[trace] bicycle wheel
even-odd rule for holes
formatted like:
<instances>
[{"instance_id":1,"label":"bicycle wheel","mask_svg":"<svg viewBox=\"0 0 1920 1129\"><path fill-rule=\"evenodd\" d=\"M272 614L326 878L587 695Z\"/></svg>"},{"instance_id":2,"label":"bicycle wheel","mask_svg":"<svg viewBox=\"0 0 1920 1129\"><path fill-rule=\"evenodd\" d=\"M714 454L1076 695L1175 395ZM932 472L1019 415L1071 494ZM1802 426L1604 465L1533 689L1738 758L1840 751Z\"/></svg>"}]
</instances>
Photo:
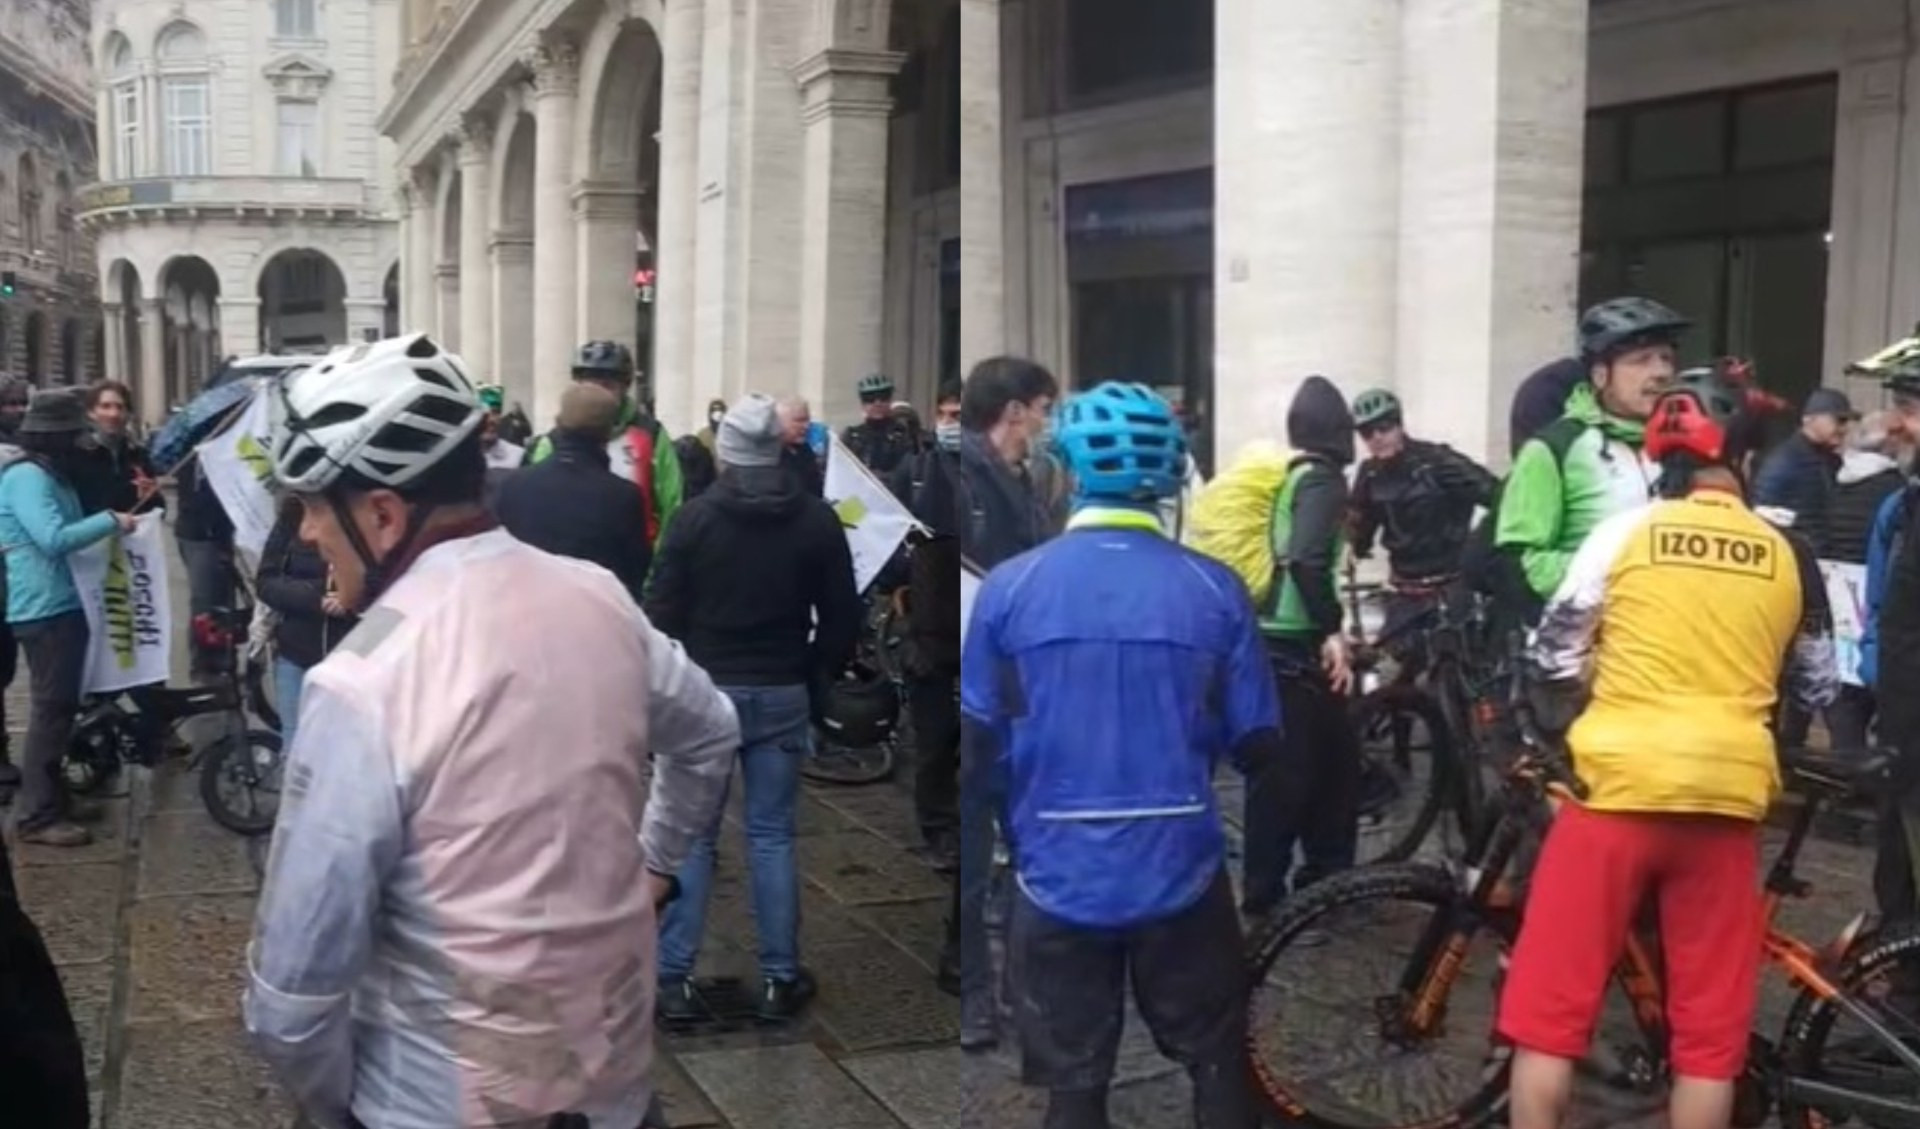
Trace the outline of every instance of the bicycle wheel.
<instances>
[{"instance_id":1,"label":"bicycle wheel","mask_svg":"<svg viewBox=\"0 0 1920 1129\"><path fill-rule=\"evenodd\" d=\"M1518 923L1507 915L1488 919L1474 932L1431 1022L1418 1032L1409 1021L1414 991L1426 977L1413 967L1413 951L1439 917L1464 908L1457 884L1447 871L1433 864L1401 863L1349 871L1303 890L1254 940L1250 954L1249 1048L1251 1072L1269 1117L1330 1129L1465 1129L1488 1122L1504 1110L1512 1050L1493 1036L1499 981ZM1423 1067L1433 1067L1424 1080L1411 1077Z\"/></svg>"},{"instance_id":2,"label":"bicycle wheel","mask_svg":"<svg viewBox=\"0 0 1920 1129\"><path fill-rule=\"evenodd\" d=\"M215 821L225 828L242 835L262 835L272 829L279 805L284 759L280 735L270 730L247 730L242 741L226 734L208 748L201 763L200 790L204 804Z\"/></svg>"},{"instance_id":3,"label":"bicycle wheel","mask_svg":"<svg viewBox=\"0 0 1920 1129\"><path fill-rule=\"evenodd\" d=\"M1352 707L1351 720L1361 756L1361 792L1358 859L1363 863L1398 862L1412 858L1431 832L1454 789L1456 777L1452 733L1440 703L1427 694L1389 685L1359 698Z\"/></svg>"},{"instance_id":4,"label":"bicycle wheel","mask_svg":"<svg viewBox=\"0 0 1920 1129\"><path fill-rule=\"evenodd\" d=\"M243 678L244 697L248 707L264 727L277 732L282 732L282 722L273 699L273 680L270 674L273 661L271 656L263 655L256 659L248 659L245 663Z\"/></svg>"},{"instance_id":5,"label":"bicycle wheel","mask_svg":"<svg viewBox=\"0 0 1920 1129\"><path fill-rule=\"evenodd\" d=\"M1803 989L1787 1016L1780 1043L1779 1061L1787 1076L1822 1082L1920 1109L1920 1078L1903 1066L1834 998ZM1915 1001L1920 999L1920 923L1893 926L1861 940L1832 979L1850 1000L1866 1008L1911 1048L1920 1048L1920 1024L1914 1021ZM1829 1111L1783 1099L1779 1119L1783 1129L1823 1129L1849 1119L1847 1110ZM1867 1125L1876 1123L1872 1116L1855 1117Z\"/></svg>"},{"instance_id":6,"label":"bicycle wheel","mask_svg":"<svg viewBox=\"0 0 1920 1129\"><path fill-rule=\"evenodd\" d=\"M845 785L864 785L888 780L895 771L897 754L898 736L892 736L870 747L856 748L838 745L828 740L826 734L816 725L813 752L801 761L801 772L804 777L815 782Z\"/></svg>"}]
</instances>

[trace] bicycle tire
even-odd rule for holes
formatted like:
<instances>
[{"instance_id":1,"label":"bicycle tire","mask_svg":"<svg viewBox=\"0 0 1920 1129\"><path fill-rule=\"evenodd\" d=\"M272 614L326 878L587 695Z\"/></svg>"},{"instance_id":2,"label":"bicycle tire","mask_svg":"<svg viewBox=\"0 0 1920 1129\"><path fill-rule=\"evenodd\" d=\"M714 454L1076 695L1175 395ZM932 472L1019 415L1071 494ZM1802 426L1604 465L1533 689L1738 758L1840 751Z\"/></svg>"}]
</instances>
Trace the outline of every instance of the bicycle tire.
<instances>
[{"instance_id":1,"label":"bicycle tire","mask_svg":"<svg viewBox=\"0 0 1920 1129\"><path fill-rule=\"evenodd\" d=\"M816 726L814 730L815 753L802 759L800 771L803 777L817 783L850 786L860 786L886 781L893 776L897 768L899 739L897 733L876 745L861 749L849 749L827 741L823 732ZM835 752L870 754L868 758L834 757Z\"/></svg>"},{"instance_id":2,"label":"bicycle tire","mask_svg":"<svg viewBox=\"0 0 1920 1129\"><path fill-rule=\"evenodd\" d=\"M259 811L243 813L231 808L220 791L220 785L236 755L251 759L256 749L270 750L274 761L283 767L284 750L279 733L263 729L250 729L244 732L244 742L236 742L231 735L224 735L208 747L201 761L199 786L203 803L214 820L229 831L248 836L263 835L272 830L278 809L277 799L271 812L262 815Z\"/></svg>"},{"instance_id":3,"label":"bicycle tire","mask_svg":"<svg viewBox=\"0 0 1920 1129\"><path fill-rule=\"evenodd\" d=\"M1790 1076L1822 1075L1823 1056L1836 1019L1842 1013L1835 998L1823 998L1812 990L1802 989L1784 1021L1779 1047L1779 1064ZM1889 926L1857 941L1832 979L1847 993L1857 993L1875 976L1891 966L1906 965L1914 981L1908 989L1920 988L1920 922ZM1782 1099L1778 1117L1783 1129L1826 1129L1842 1120L1811 1107ZM1920 1104L1920 1081L1910 1099Z\"/></svg>"},{"instance_id":4,"label":"bicycle tire","mask_svg":"<svg viewBox=\"0 0 1920 1129\"><path fill-rule=\"evenodd\" d=\"M1400 863L1413 857L1431 834L1443 810L1457 789L1459 766L1452 732L1441 704L1429 694L1388 685L1358 698L1349 710L1356 743L1364 749L1364 737L1376 720L1409 715L1425 727L1432 738L1431 769L1411 822L1384 850L1364 861L1370 864Z\"/></svg>"},{"instance_id":5,"label":"bicycle tire","mask_svg":"<svg viewBox=\"0 0 1920 1129\"><path fill-rule=\"evenodd\" d=\"M1318 1129L1473 1129L1491 1122L1506 1109L1512 1051L1498 1044L1490 1044L1490 1057L1479 1088L1445 1115L1420 1117L1400 1127L1378 1118L1346 1120L1311 1108L1266 1062L1259 1049L1257 1029L1252 1025L1251 1004L1280 954L1331 912L1363 904L1394 902L1423 904L1438 912L1460 905L1463 897L1454 877L1442 866L1426 863L1396 863L1354 869L1307 887L1287 903L1249 945L1250 1021L1247 1054L1249 1072L1264 1116L1280 1123L1314 1126ZM1501 915L1484 917L1481 925L1510 950L1518 932L1518 918Z\"/></svg>"}]
</instances>

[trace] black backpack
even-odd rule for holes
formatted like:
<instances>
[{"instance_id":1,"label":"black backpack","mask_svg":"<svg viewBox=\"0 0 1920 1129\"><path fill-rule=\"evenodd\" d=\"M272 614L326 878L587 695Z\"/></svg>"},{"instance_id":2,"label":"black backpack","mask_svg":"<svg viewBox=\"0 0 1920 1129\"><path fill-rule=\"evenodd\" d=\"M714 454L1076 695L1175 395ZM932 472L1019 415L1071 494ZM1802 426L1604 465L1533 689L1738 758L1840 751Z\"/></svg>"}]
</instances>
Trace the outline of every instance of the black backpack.
<instances>
[{"instance_id":1,"label":"black backpack","mask_svg":"<svg viewBox=\"0 0 1920 1129\"><path fill-rule=\"evenodd\" d=\"M1462 554L1462 579L1472 590L1488 596L1492 604L1495 622L1502 627L1529 627L1537 623L1546 602L1535 593L1526 576L1519 551L1495 545L1501 503L1506 483L1504 479L1487 513L1470 533ZM1562 467L1568 451L1590 425L1565 415L1534 434L1532 441L1542 442L1554 457L1556 467Z\"/></svg>"}]
</instances>

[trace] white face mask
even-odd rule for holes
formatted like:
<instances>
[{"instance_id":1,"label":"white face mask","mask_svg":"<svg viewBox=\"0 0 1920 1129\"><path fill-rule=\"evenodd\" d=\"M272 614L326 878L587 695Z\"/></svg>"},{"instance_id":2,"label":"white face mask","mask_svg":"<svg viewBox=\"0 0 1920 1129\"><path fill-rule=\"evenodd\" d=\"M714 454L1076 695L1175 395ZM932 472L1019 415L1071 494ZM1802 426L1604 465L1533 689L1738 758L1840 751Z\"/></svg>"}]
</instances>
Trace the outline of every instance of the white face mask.
<instances>
[{"instance_id":1,"label":"white face mask","mask_svg":"<svg viewBox=\"0 0 1920 1129\"><path fill-rule=\"evenodd\" d=\"M959 449L961 441L961 424L957 421L943 421L937 423L935 431L937 444L943 450L954 451Z\"/></svg>"}]
</instances>

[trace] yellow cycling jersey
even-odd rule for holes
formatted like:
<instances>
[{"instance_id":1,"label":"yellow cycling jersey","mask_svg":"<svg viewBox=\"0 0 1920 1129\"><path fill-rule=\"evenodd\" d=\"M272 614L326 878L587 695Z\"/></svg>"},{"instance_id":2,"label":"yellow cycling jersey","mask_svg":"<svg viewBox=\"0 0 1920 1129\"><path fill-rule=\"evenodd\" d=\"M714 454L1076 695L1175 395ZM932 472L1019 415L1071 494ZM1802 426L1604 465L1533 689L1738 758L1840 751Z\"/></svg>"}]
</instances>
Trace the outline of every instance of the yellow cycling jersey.
<instances>
[{"instance_id":1,"label":"yellow cycling jersey","mask_svg":"<svg viewBox=\"0 0 1920 1129\"><path fill-rule=\"evenodd\" d=\"M1712 814L1758 821L1779 787L1774 741L1768 725L1782 682L1810 710L1830 701L1836 688L1825 592L1813 555L1753 513L1733 494L1701 489L1688 496L1618 515L1599 524L1577 553L1562 586L1545 611L1533 644L1532 663L1550 680L1591 677L1591 699L1567 736L1576 770L1588 787L1587 807L1607 811Z\"/></svg>"}]
</instances>

